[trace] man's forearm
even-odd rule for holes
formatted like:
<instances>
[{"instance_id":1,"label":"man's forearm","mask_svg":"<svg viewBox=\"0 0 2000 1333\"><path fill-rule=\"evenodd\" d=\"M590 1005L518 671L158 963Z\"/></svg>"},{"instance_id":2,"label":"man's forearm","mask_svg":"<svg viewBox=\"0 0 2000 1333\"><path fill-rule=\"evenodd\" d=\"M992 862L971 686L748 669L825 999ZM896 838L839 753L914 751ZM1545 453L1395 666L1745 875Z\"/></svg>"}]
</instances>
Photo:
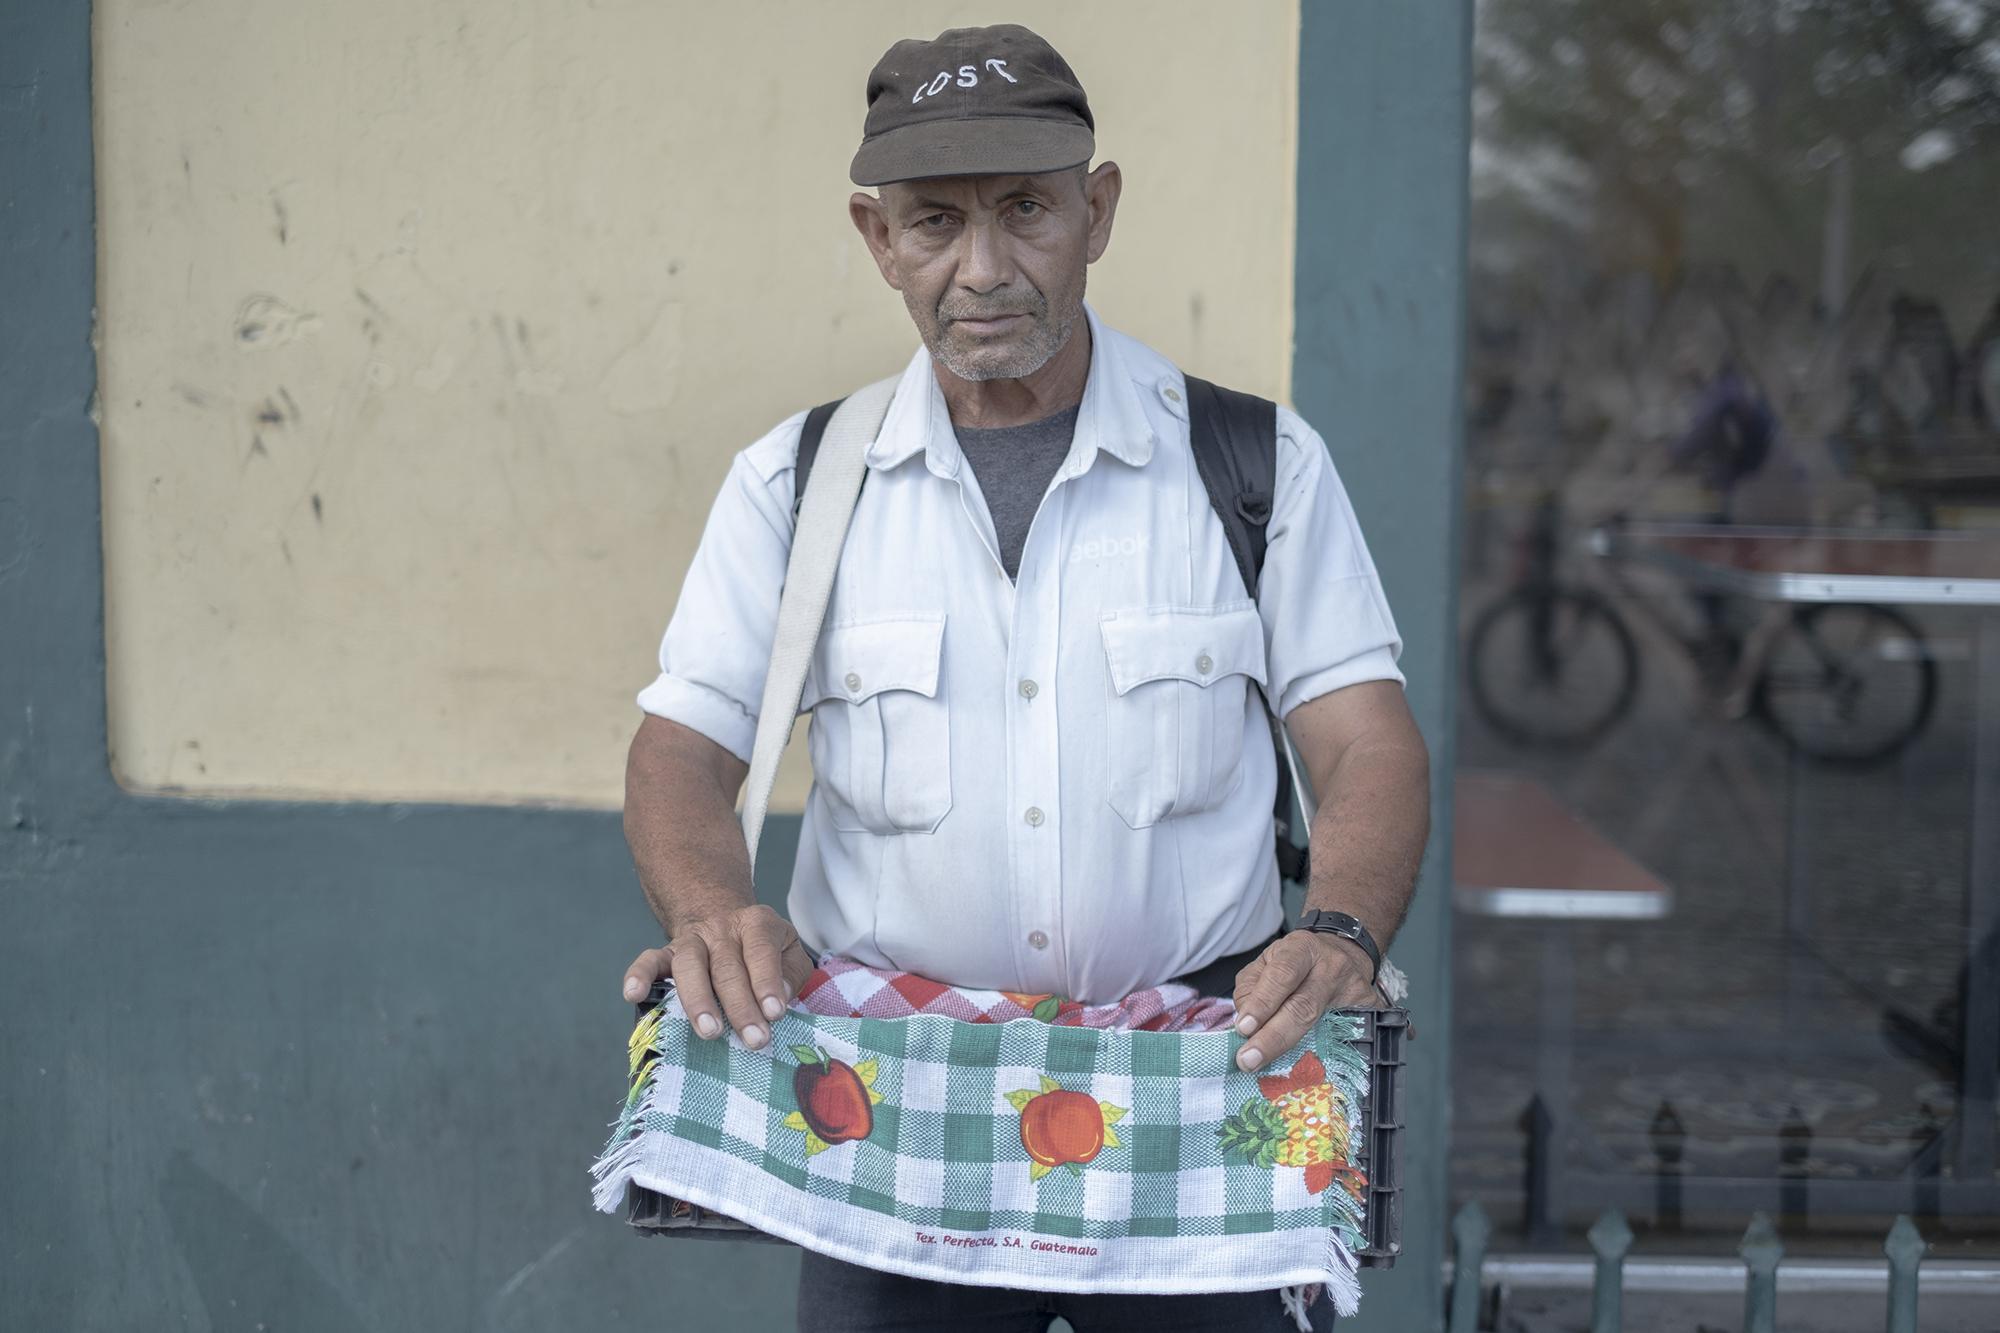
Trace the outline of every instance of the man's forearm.
<instances>
[{"instance_id":1,"label":"man's forearm","mask_svg":"<svg viewBox=\"0 0 2000 1333\"><path fill-rule=\"evenodd\" d=\"M1312 879L1305 903L1309 909L1345 912L1359 919L1382 948L1388 947L1409 903L1428 830L1428 756L1397 682L1369 681L1329 693L1294 709L1286 721L1321 799L1311 829ZM1335 934L1295 931L1272 942L1237 976L1235 1030L1248 1039L1235 1056L1240 1069L1260 1069L1269 1055L1289 1049L1329 1008L1373 1005L1383 996L1360 945Z\"/></svg>"},{"instance_id":2,"label":"man's forearm","mask_svg":"<svg viewBox=\"0 0 2000 1333\"><path fill-rule=\"evenodd\" d=\"M646 898L669 937L688 921L748 906L754 901L752 875L742 832L734 811L734 791L742 779L740 762L684 728L652 720L633 744L627 766L624 829Z\"/></svg>"},{"instance_id":3,"label":"man's forearm","mask_svg":"<svg viewBox=\"0 0 2000 1333\"><path fill-rule=\"evenodd\" d=\"M1320 803L1311 828L1311 881L1305 905L1310 909L1343 911L1360 919L1385 951L1400 925L1410 903L1429 828L1429 764L1420 738L1360 739L1350 745L1319 792Z\"/></svg>"}]
</instances>

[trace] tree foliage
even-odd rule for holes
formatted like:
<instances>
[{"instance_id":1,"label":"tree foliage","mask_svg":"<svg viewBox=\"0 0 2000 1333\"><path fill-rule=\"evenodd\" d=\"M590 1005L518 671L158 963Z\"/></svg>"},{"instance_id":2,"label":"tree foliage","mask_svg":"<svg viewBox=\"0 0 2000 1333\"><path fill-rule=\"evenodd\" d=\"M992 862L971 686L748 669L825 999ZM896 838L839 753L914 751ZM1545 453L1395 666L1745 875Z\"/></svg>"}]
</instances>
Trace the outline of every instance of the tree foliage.
<instances>
[{"instance_id":1,"label":"tree foliage","mask_svg":"<svg viewBox=\"0 0 2000 1333\"><path fill-rule=\"evenodd\" d=\"M1903 286L1935 292L2000 289L2000 231L1992 223L1992 200L2000 196L2000 2L1976 0L1481 0L1476 55L1475 260L1491 272L1581 258L1599 274L1643 270L1668 286L1687 264L1726 263L1755 283L1777 273L1816 291L1823 238L1843 174L1849 182L1850 274L1870 263L1904 270Z\"/></svg>"}]
</instances>

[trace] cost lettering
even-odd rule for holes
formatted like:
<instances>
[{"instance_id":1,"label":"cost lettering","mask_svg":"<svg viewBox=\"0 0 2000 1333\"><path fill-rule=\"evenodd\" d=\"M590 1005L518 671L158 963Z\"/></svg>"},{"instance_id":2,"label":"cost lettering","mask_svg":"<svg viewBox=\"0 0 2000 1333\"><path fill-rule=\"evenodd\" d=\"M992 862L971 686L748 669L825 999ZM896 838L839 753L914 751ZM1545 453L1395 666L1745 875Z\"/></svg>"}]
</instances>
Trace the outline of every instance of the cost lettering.
<instances>
[{"instance_id":1,"label":"cost lettering","mask_svg":"<svg viewBox=\"0 0 2000 1333\"><path fill-rule=\"evenodd\" d=\"M976 86L980 81L980 66L962 65L955 71L941 71L929 82L918 87L911 100L913 105L927 97L933 97L953 86L968 88ZM983 67L1009 83L1018 83L1018 79L1007 71L1005 59L992 58L985 61Z\"/></svg>"}]
</instances>

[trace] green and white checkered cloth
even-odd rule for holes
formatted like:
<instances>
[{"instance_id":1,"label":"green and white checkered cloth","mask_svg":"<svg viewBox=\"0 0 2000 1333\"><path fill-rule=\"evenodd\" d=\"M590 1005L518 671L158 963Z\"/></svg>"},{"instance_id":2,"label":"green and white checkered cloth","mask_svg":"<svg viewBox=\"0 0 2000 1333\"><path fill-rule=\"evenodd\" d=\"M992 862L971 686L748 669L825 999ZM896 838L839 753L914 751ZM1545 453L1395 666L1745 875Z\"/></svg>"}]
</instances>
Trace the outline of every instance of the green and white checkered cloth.
<instances>
[{"instance_id":1,"label":"green and white checkered cloth","mask_svg":"<svg viewBox=\"0 0 2000 1333\"><path fill-rule=\"evenodd\" d=\"M1307 1039L1254 1075L1234 1066L1243 1039L1229 1031L1171 1033L1054 1026L1031 1019L982 1024L923 1014L887 1020L786 1012L764 1050L695 1037L675 996L633 1034L634 1085L611 1141L595 1168L597 1206L614 1212L629 1182L719 1212L837 1259L929 1280L1053 1291L1168 1294L1263 1290L1322 1282L1342 1315L1358 1305L1356 1264L1365 1181L1355 1165L1368 1075L1357 1018L1332 1012Z\"/></svg>"}]
</instances>

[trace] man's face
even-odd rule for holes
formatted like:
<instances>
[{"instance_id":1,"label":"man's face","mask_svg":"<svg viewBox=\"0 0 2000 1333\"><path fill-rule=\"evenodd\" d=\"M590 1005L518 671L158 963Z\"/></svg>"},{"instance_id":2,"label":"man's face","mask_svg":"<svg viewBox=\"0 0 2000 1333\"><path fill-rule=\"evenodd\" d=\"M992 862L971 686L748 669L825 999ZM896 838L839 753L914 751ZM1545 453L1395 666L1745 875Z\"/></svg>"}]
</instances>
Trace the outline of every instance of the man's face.
<instances>
[{"instance_id":1,"label":"man's face","mask_svg":"<svg viewBox=\"0 0 2000 1333\"><path fill-rule=\"evenodd\" d=\"M1082 314L1086 270L1107 245L1119 184L1116 164L1107 163L1087 174L1082 168L1030 176L951 177L889 184L875 197L855 194L849 209L888 283L899 291L932 357L961 380L1021 379L1037 371L1066 344Z\"/></svg>"}]
</instances>

